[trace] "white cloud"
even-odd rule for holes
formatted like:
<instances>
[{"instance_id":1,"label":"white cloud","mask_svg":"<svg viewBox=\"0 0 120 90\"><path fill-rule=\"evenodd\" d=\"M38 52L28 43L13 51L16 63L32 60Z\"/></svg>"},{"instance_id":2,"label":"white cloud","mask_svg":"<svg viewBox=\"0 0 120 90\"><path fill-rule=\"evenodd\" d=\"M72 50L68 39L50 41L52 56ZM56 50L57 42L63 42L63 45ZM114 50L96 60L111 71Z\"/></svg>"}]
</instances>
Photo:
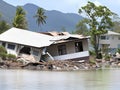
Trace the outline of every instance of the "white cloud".
<instances>
[{"instance_id":1,"label":"white cloud","mask_svg":"<svg viewBox=\"0 0 120 90\"><path fill-rule=\"evenodd\" d=\"M65 0L66 3L72 5L78 4L80 1L81 0Z\"/></svg>"},{"instance_id":2,"label":"white cloud","mask_svg":"<svg viewBox=\"0 0 120 90\"><path fill-rule=\"evenodd\" d=\"M74 6L78 6L76 7L81 6L82 6L86 4L88 0L64 0L66 4L68 4Z\"/></svg>"},{"instance_id":3,"label":"white cloud","mask_svg":"<svg viewBox=\"0 0 120 90\"><path fill-rule=\"evenodd\" d=\"M95 2L94 0L94 4L97 6L103 5L97 0Z\"/></svg>"},{"instance_id":4,"label":"white cloud","mask_svg":"<svg viewBox=\"0 0 120 90\"><path fill-rule=\"evenodd\" d=\"M111 10L111 11L116 13L120 15L120 9L119 11L120 5L120 0L99 0L99 2L100 2Z\"/></svg>"}]
</instances>

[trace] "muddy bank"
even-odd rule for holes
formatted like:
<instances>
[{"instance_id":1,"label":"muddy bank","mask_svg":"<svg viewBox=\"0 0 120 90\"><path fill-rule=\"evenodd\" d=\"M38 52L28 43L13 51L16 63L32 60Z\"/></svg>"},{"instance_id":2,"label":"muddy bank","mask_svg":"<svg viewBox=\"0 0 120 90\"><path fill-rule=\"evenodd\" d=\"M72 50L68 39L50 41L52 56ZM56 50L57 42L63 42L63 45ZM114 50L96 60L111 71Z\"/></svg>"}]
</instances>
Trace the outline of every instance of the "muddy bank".
<instances>
[{"instance_id":1,"label":"muddy bank","mask_svg":"<svg viewBox=\"0 0 120 90\"><path fill-rule=\"evenodd\" d=\"M28 69L43 70L47 70L62 71L69 71L78 70L82 70L93 69L92 65L91 67L90 64L86 63L82 63L78 61L49 61L47 62L34 63L30 63L21 67L24 69Z\"/></svg>"},{"instance_id":2,"label":"muddy bank","mask_svg":"<svg viewBox=\"0 0 120 90\"><path fill-rule=\"evenodd\" d=\"M23 64L19 62L15 61L0 61L0 69L21 69L21 67Z\"/></svg>"},{"instance_id":3,"label":"muddy bank","mask_svg":"<svg viewBox=\"0 0 120 90\"><path fill-rule=\"evenodd\" d=\"M20 61L22 60L2 60L1 58L0 63L0 69L24 69L35 70L39 70L44 71L48 70L52 71L50 70L57 71L68 71L83 70L92 70L99 69L110 68L108 67L113 68L120 67L120 61L112 59L108 61L109 60L102 60L104 59L90 61L82 60L73 60L57 61L58 60L54 61L50 60L52 61L43 62L45 61L41 62L32 62L26 63L26 61L24 60Z\"/></svg>"},{"instance_id":4,"label":"muddy bank","mask_svg":"<svg viewBox=\"0 0 120 90\"><path fill-rule=\"evenodd\" d=\"M25 65L19 62L9 61L4 61L0 62L0 68L3 69L22 69L37 70L52 70L59 71L57 70L62 71L69 71L78 70L82 70L93 69L93 68L90 64L86 63L83 63L75 61L56 61L42 62L34 62L33 64L33 62L26 64Z\"/></svg>"}]
</instances>

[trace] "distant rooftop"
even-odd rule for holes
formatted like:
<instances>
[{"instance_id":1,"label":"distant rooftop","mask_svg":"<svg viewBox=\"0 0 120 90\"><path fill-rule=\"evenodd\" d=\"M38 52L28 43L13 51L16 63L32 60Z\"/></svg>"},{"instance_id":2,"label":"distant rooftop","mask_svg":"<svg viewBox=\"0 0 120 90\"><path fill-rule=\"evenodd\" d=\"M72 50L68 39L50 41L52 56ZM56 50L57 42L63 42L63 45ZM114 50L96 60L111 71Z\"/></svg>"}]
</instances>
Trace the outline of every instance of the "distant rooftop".
<instances>
[{"instance_id":1,"label":"distant rooftop","mask_svg":"<svg viewBox=\"0 0 120 90\"><path fill-rule=\"evenodd\" d=\"M115 32L111 31L109 31L105 34L103 35L120 35L120 33Z\"/></svg>"}]
</instances>

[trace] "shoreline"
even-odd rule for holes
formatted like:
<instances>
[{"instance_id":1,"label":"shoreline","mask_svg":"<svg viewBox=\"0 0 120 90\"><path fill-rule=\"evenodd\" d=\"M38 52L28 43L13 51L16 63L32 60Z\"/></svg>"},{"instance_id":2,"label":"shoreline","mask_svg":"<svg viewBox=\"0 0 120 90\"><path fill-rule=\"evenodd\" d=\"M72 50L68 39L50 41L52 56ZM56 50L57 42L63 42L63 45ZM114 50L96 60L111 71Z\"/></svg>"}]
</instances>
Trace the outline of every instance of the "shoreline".
<instances>
[{"instance_id":1,"label":"shoreline","mask_svg":"<svg viewBox=\"0 0 120 90\"><path fill-rule=\"evenodd\" d=\"M83 61L83 62L71 60L60 61L56 61L40 62L31 62L27 64L23 64L23 62L12 60L7 60L3 61L4 60L0 61L0 69L9 69L7 70L12 69L17 69L26 70L30 70L45 71L74 71L87 70L85 71L89 70L87 71L92 70L96 70L100 69L103 70L101 69L114 68L118 68L120 67L120 63L118 62L105 61L103 62L98 61L94 63L88 62Z\"/></svg>"}]
</instances>

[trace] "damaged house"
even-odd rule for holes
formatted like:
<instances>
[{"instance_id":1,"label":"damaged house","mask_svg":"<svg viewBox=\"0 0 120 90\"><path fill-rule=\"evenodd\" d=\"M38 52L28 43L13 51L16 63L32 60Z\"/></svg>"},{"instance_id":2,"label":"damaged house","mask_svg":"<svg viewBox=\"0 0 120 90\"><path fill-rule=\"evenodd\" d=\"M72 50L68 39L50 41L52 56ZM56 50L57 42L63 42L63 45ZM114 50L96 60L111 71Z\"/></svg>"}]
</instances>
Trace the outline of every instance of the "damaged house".
<instances>
[{"instance_id":1,"label":"damaged house","mask_svg":"<svg viewBox=\"0 0 120 90\"><path fill-rule=\"evenodd\" d=\"M30 60L38 61L43 60L81 60L83 59L88 60L89 56L88 45L88 38L90 37L81 36L83 35L78 35L70 34L66 32L59 33L55 32L50 32L38 33L26 30L15 28L14 27L5 32L0 35L0 45L1 45L5 47L7 51L7 53L16 55L18 57L25 57Z\"/></svg>"}]
</instances>

